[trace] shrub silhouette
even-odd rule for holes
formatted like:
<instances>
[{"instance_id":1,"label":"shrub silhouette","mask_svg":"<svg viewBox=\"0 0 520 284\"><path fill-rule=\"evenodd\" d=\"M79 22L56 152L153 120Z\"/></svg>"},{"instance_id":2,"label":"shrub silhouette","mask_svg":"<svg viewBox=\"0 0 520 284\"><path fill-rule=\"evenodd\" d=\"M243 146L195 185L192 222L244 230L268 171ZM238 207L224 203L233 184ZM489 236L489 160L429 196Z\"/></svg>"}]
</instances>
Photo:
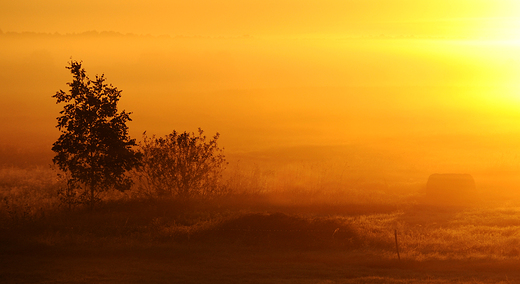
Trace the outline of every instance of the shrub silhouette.
<instances>
[{"instance_id":1,"label":"shrub silhouette","mask_svg":"<svg viewBox=\"0 0 520 284\"><path fill-rule=\"evenodd\" d=\"M146 195L153 197L159 197L166 196L183 198L204 197L216 195L223 193L224 189L220 184L221 176L226 164L222 149L218 147L217 142L219 136L218 132L209 142L203 134L203 130L199 128L198 135L186 132L180 133L175 131L164 137L147 137L145 132L143 136L143 142L139 144L142 155L142 164L137 173L140 191Z\"/></svg>"},{"instance_id":2,"label":"shrub silhouette","mask_svg":"<svg viewBox=\"0 0 520 284\"><path fill-rule=\"evenodd\" d=\"M464 205L473 203L477 201L477 194L475 181L470 174L433 174L429 176L426 186L426 194L427 202L431 204L456 205Z\"/></svg>"}]
</instances>

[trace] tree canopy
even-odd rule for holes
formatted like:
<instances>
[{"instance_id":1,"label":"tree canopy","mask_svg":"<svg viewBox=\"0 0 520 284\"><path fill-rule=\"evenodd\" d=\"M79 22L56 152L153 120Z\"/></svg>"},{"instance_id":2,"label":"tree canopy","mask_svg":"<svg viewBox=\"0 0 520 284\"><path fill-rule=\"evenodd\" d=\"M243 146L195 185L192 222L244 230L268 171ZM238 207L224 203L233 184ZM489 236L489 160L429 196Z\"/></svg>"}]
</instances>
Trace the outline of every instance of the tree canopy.
<instances>
[{"instance_id":1,"label":"tree canopy","mask_svg":"<svg viewBox=\"0 0 520 284\"><path fill-rule=\"evenodd\" d=\"M54 164L67 173L69 191L79 192L77 197L81 197L93 206L98 197L98 193L112 188L123 191L130 188L132 181L125 173L139 164L141 154L133 149L136 144L135 140L129 137L127 122L131 121L129 112L118 110L118 103L121 97L121 91L111 85L107 84L104 75L96 76L95 80L91 80L86 74L81 62L71 61L67 67L73 75L73 81L68 83L71 89L67 92L60 90L52 97L57 100L57 104L64 103L64 107L57 119L57 127L61 134L57 141L53 145L52 149L56 154L53 160Z\"/></svg>"}]
</instances>

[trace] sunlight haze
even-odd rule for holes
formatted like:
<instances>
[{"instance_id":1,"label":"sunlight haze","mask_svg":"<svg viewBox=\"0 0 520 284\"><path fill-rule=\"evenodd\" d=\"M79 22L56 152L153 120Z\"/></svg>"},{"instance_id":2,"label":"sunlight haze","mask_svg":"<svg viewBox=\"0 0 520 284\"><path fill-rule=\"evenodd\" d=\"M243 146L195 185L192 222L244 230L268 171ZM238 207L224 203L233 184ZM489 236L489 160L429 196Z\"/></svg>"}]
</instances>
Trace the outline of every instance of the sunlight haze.
<instances>
[{"instance_id":1,"label":"sunlight haze","mask_svg":"<svg viewBox=\"0 0 520 284\"><path fill-rule=\"evenodd\" d=\"M58 89L66 90L70 76L65 67L70 59L82 60L91 79L97 74L106 74L107 81L123 91L121 107L133 113L129 132L139 141L143 132L164 135L172 131L195 131L200 126L208 134L221 133L221 142L230 157L238 160L251 157L251 163L275 150L310 146L299 154L303 163L312 155L312 147L344 146L344 162L364 171L409 181L410 170L416 182L422 182L433 172L469 172L484 179L499 172L515 182L520 171L518 142L520 138L520 84L517 79L520 69L520 3L512 0L413 1L409 0L367 1L236 1L99 1L77 2L55 1L1 1L0 6L0 53L1 127L4 133L0 140L5 149L24 148L42 151L49 148L58 135L55 125L59 109L51 97ZM355 148L360 156L377 156L360 163L349 160L347 153ZM283 157L271 156L273 160L283 161Z\"/></svg>"},{"instance_id":2,"label":"sunlight haze","mask_svg":"<svg viewBox=\"0 0 520 284\"><path fill-rule=\"evenodd\" d=\"M458 283L463 284L520 283L520 0L87 0L0 0L0 283Z\"/></svg>"}]
</instances>

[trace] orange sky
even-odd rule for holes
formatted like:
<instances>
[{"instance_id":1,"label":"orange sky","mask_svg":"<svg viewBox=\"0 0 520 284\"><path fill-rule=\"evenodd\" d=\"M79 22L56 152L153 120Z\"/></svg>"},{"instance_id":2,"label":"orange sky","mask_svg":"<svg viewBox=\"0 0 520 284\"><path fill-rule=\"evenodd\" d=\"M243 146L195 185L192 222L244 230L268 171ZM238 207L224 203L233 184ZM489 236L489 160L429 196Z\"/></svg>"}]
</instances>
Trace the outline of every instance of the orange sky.
<instances>
[{"instance_id":1,"label":"orange sky","mask_svg":"<svg viewBox=\"0 0 520 284\"><path fill-rule=\"evenodd\" d=\"M71 79L65 67L69 59L82 60L91 77L104 72L110 83L123 90L121 107L133 112L132 135L139 139L143 131L163 135L174 129L194 131L200 126L209 133L219 132L228 153L235 153L307 145L354 145L363 151L374 152L395 164L405 164L422 172L463 172L520 171L518 157L520 146L520 84L517 79L520 69L520 3L514 0L450 0L432 1L388 0L307 1L303 0L253 1L83 1L23 1L0 1L0 127L3 131L0 144L48 147L56 139L55 120L59 110L51 96Z\"/></svg>"},{"instance_id":2,"label":"orange sky","mask_svg":"<svg viewBox=\"0 0 520 284\"><path fill-rule=\"evenodd\" d=\"M21 0L19 1L3 1L0 5L0 27L7 31L59 32L66 33L100 30L118 31L123 33L185 35L303 35L314 34L365 35L370 34L454 36L477 36L491 32L505 34L510 32L506 25L516 23L520 6L516 0L447 0L427 1L405 0L324 0L320 1L300 0L257 0L243 1L239 0L145 1L130 0L126 1L95 0L82 2L59 0L40 1L36 0Z\"/></svg>"}]
</instances>

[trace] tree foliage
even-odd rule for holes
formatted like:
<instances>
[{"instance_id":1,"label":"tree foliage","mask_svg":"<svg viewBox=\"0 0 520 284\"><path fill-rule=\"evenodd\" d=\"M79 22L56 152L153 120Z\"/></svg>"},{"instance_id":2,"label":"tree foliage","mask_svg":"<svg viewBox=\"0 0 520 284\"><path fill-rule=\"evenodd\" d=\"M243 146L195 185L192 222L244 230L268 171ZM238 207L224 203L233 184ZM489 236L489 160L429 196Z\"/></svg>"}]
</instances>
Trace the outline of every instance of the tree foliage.
<instances>
[{"instance_id":1,"label":"tree foliage","mask_svg":"<svg viewBox=\"0 0 520 284\"><path fill-rule=\"evenodd\" d=\"M130 119L130 114L125 111L118 111L117 106L121 96L121 91L111 85L106 84L104 75L96 76L96 80L90 80L82 66L81 62L71 61L67 67L73 75L72 82L67 83L70 87L69 92L59 91L52 97L57 100L57 104L64 103L64 107L57 119L57 127L61 134L57 141L53 145L52 149L56 154L52 162L68 175L66 195L68 199L77 196L79 200L85 200L92 207L98 199L98 194L103 191L114 188L123 191L130 188L132 181L125 173L136 166L140 160L140 154L132 148L136 145L135 139L129 137L127 123Z\"/></svg>"},{"instance_id":2,"label":"tree foliage","mask_svg":"<svg viewBox=\"0 0 520 284\"><path fill-rule=\"evenodd\" d=\"M223 192L220 182L226 163L222 148L218 147L217 141L219 137L218 132L210 141L203 135L203 131L199 128L198 135L186 132L180 133L175 131L164 137L147 137L145 132L143 136L143 142L139 144L142 155L142 164L139 170L140 189L148 195L153 196L167 196L183 198L202 197L212 196Z\"/></svg>"}]
</instances>

